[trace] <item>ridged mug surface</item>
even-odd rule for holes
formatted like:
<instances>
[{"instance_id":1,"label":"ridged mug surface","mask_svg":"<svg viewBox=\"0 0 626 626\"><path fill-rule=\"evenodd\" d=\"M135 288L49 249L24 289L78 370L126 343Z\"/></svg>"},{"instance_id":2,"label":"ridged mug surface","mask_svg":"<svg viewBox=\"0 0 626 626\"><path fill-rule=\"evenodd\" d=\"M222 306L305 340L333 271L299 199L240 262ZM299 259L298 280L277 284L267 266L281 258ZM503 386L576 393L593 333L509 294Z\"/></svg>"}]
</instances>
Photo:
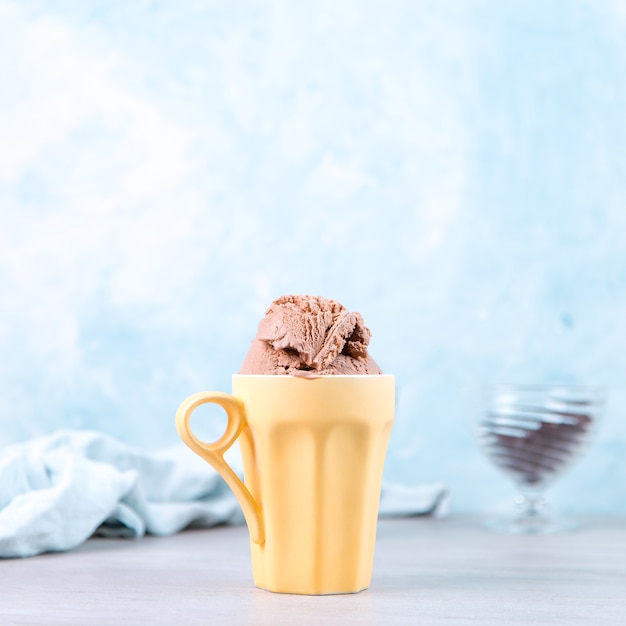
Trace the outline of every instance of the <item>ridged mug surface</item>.
<instances>
[{"instance_id":1,"label":"ridged mug surface","mask_svg":"<svg viewBox=\"0 0 626 626\"><path fill-rule=\"evenodd\" d=\"M264 543L251 542L254 581L257 586L276 592L307 594L325 594L357 592L369 586L372 572L379 499L385 456L394 414L394 377L387 375L355 376L327 376L310 379L288 376L265 376L233 375L233 395L244 404L246 424L239 438L244 466L245 484L260 509L264 527Z\"/></svg>"}]
</instances>

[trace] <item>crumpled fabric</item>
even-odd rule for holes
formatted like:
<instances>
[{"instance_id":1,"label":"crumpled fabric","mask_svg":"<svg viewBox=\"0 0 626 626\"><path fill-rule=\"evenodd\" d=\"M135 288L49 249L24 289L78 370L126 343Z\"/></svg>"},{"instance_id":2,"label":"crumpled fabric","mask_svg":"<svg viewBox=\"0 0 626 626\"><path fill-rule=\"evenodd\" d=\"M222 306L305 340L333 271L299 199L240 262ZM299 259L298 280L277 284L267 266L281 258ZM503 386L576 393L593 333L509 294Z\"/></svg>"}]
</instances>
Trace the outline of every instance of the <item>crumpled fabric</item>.
<instances>
[{"instance_id":1,"label":"crumpled fabric","mask_svg":"<svg viewBox=\"0 0 626 626\"><path fill-rule=\"evenodd\" d=\"M414 485L407 485L384 482L382 486L379 507L379 517L407 517L421 515L427 515L438 518L446 517L449 513L451 501L451 497L448 487L442 482Z\"/></svg>"},{"instance_id":2,"label":"crumpled fabric","mask_svg":"<svg viewBox=\"0 0 626 626\"><path fill-rule=\"evenodd\" d=\"M236 500L226 485L212 467L182 446L152 453L138 450L102 433L90 431L61 431L51 435L7 447L0 452L0 557L26 557L50 551L62 551L74 548L94 534L108 536L139 537L147 533L155 535L171 535L190 525L207 527L222 524L243 522L243 516Z\"/></svg>"},{"instance_id":3,"label":"crumpled fabric","mask_svg":"<svg viewBox=\"0 0 626 626\"><path fill-rule=\"evenodd\" d=\"M142 451L102 433L93 431L60 431L24 443L11 445L0 451L0 557L28 557L46 552L72 550L93 535L113 537L140 537L147 533L154 535L172 535L187 527L211 527L216 525L245 523L242 511L234 495L214 469L183 445L155 452ZM380 516L432 514L443 515L447 512L448 492L443 484L414 486L382 485ZM241 475L236 459L229 458L229 463Z\"/></svg>"}]
</instances>

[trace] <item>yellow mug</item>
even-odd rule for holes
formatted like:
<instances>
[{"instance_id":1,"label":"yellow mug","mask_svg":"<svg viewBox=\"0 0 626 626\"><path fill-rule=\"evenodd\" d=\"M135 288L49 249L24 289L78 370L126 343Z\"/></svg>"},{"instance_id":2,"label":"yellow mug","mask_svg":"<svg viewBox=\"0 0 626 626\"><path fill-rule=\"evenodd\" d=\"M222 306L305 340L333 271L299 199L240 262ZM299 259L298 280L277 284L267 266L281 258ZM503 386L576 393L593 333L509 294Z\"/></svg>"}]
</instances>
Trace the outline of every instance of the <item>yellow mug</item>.
<instances>
[{"instance_id":1,"label":"yellow mug","mask_svg":"<svg viewBox=\"0 0 626 626\"><path fill-rule=\"evenodd\" d=\"M176 416L177 429L183 441L220 473L239 500L250 532L253 574L255 586L276 592L314 595L358 592L368 587L371 579L380 493L385 455L394 417L395 381L392 375L332 375L309 378L287 376L235 374L232 379L232 395L218 392L198 392L182 402ZM215 403L223 407L229 417L226 431L220 439L212 443L203 442L194 435L189 425L191 413L203 403ZM224 460L224 453L237 439L240 443L244 474L244 483Z\"/></svg>"}]
</instances>

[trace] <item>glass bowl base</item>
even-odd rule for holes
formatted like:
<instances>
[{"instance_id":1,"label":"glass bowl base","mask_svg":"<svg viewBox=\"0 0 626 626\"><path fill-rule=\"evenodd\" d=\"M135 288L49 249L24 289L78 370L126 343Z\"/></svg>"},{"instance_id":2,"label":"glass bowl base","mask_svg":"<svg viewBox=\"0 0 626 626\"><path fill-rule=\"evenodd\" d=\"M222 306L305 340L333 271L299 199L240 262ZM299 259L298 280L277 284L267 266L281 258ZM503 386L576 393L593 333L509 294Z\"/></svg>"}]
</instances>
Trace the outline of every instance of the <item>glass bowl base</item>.
<instances>
[{"instance_id":1,"label":"glass bowl base","mask_svg":"<svg viewBox=\"0 0 626 626\"><path fill-rule=\"evenodd\" d=\"M551 534L576 530L580 527L577 521L566 518L557 518L540 515L518 515L484 520L483 526L488 529L496 532L512 534Z\"/></svg>"}]
</instances>

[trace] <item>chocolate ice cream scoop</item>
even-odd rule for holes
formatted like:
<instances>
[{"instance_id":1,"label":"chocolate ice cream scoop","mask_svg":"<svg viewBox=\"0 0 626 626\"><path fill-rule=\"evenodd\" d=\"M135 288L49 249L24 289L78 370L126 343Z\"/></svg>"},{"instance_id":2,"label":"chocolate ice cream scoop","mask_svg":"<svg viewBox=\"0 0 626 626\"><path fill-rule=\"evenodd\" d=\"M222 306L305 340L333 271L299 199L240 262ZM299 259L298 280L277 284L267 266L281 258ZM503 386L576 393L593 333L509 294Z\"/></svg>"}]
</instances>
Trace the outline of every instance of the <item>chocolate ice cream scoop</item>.
<instances>
[{"instance_id":1,"label":"chocolate ice cream scoop","mask_svg":"<svg viewBox=\"0 0 626 626\"><path fill-rule=\"evenodd\" d=\"M245 358L239 373L246 374L298 375L302 376L327 375L380 374L381 370L367 352L371 334L359 312L350 312L339 302L319 296L299 295L286 295L274 300L259 324L258 331Z\"/></svg>"}]
</instances>

